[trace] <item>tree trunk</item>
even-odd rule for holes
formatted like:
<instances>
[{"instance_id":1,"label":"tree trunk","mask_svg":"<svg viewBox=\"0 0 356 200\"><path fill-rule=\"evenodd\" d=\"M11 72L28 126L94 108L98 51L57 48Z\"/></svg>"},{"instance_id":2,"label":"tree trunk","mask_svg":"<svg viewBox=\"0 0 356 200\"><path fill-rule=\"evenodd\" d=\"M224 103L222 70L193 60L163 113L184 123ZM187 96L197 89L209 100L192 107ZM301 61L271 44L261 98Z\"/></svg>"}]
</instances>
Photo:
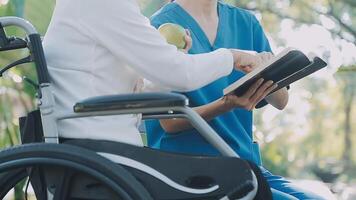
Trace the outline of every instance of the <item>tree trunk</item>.
<instances>
[{"instance_id":1,"label":"tree trunk","mask_svg":"<svg viewBox=\"0 0 356 200\"><path fill-rule=\"evenodd\" d=\"M351 127L351 117L352 107L354 95L355 92L353 87L347 84L345 86L344 92L345 102L344 111L345 115L344 128L344 148L343 155L342 157L345 163L345 167L348 168L351 164L352 154L351 156L352 149L351 136L352 132Z\"/></svg>"}]
</instances>

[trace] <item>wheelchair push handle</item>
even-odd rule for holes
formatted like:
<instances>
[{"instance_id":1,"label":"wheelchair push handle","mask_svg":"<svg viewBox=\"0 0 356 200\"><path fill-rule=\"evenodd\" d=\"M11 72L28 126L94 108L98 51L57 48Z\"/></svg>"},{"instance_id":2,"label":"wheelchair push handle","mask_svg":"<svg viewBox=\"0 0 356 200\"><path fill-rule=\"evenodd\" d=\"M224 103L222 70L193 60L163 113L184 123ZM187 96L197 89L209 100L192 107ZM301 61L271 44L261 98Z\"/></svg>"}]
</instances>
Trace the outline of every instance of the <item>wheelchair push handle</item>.
<instances>
[{"instance_id":1,"label":"wheelchair push handle","mask_svg":"<svg viewBox=\"0 0 356 200\"><path fill-rule=\"evenodd\" d=\"M26 20L18 17L0 17L0 51L15 50L15 49L28 48L30 52L32 59L36 66L36 70L38 79L40 85L45 84L45 85L49 83L49 75L45 58L43 49L42 44L41 38L34 26ZM18 27L22 29L26 32L27 38L26 40L21 39L17 38L8 38L5 33L4 28L9 26L14 26ZM6 70L17 65L10 66L12 67L8 67Z\"/></svg>"},{"instance_id":2,"label":"wheelchair push handle","mask_svg":"<svg viewBox=\"0 0 356 200\"><path fill-rule=\"evenodd\" d=\"M1 23L3 27L10 26L15 26L20 27L25 31L27 35L36 34L38 33L34 26L29 22L28 21L18 17L14 17L10 16L11 17L0 17L0 23Z\"/></svg>"}]
</instances>

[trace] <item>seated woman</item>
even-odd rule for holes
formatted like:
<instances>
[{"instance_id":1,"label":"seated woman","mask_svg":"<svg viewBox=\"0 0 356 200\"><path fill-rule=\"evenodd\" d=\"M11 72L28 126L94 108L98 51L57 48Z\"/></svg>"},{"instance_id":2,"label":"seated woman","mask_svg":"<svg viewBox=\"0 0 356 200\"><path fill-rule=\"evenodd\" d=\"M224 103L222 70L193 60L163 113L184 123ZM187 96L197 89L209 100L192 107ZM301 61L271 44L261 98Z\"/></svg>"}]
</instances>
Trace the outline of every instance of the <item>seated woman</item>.
<instances>
[{"instance_id":1,"label":"seated woman","mask_svg":"<svg viewBox=\"0 0 356 200\"><path fill-rule=\"evenodd\" d=\"M191 92L183 93L190 99L190 104L199 113L242 158L249 160L259 165L270 185L275 199L321 199L317 196L297 188L291 183L282 177L274 175L264 168L262 166L258 144L253 141L252 128L252 109L260 102L258 106L266 105L266 101L278 109L283 109L288 101L288 95L286 87L277 91L261 101L264 96L257 96L248 92L240 97L230 95L223 97L223 89L244 75L242 71L233 71L230 75L223 77L204 87ZM177 0L166 5L152 16L151 23L156 27L168 22L178 24L190 30L193 44L189 54L196 54L210 52L220 48L233 48L263 52L271 52L268 41L257 19L249 11L227 5L216 0ZM199 135L185 119L175 119L174 120L148 121L146 125L149 147L175 152L212 155L219 153ZM267 90L273 87L272 83L266 82L270 85L261 86L260 89ZM250 72L253 68L248 67L241 69L246 73ZM196 81L201 77L197 76Z\"/></svg>"}]
</instances>

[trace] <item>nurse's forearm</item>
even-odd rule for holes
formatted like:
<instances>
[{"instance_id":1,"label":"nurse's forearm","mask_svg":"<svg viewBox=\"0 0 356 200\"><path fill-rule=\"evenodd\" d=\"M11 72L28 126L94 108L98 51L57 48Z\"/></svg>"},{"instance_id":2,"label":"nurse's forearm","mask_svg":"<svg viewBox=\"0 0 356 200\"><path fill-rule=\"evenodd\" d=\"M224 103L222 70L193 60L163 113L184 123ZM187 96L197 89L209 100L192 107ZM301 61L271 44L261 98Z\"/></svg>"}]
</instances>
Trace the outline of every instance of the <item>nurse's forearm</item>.
<instances>
[{"instance_id":1,"label":"nurse's forearm","mask_svg":"<svg viewBox=\"0 0 356 200\"><path fill-rule=\"evenodd\" d=\"M194 108L194 109L201 117L207 121L209 121L218 116L230 110L224 106L224 102L220 99L217 100L209 104ZM175 133L182 131L188 130L193 128L189 121L188 120L179 118L180 119L168 119L160 120L160 123L163 129L168 133L174 134Z\"/></svg>"},{"instance_id":2,"label":"nurse's forearm","mask_svg":"<svg viewBox=\"0 0 356 200\"><path fill-rule=\"evenodd\" d=\"M288 92L286 88L283 88L279 90L266 97L266 101L270 104L274 106L276 108L280 110L284 109L286 106L288 102L289 97Z\"/></svg>"}]
</instances>

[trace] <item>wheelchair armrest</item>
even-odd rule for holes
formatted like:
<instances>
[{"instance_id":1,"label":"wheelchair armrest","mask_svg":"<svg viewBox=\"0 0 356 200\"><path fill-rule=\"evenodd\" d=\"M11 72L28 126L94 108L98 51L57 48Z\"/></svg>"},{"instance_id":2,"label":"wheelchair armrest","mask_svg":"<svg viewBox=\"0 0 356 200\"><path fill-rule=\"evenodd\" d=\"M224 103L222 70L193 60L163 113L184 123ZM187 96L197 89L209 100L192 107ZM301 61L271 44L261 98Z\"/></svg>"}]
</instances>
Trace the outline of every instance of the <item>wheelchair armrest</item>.
<instances>
[{"instance_id":1,"label":"wheelchair armrest","mask_svg":"<svg viewBox=\"0 0 356 200\"><path fill-rule=\"evenodd\" d=\"M115 95L101 96L89 98L75 104L74 107L74 112L78 113L108 111L120 110L137 109L151 108L174 107L182 107L188 105L188 99L183 95L178 94L174 93L137 93L139 94Z\"/></svg>"}]
</instances>

